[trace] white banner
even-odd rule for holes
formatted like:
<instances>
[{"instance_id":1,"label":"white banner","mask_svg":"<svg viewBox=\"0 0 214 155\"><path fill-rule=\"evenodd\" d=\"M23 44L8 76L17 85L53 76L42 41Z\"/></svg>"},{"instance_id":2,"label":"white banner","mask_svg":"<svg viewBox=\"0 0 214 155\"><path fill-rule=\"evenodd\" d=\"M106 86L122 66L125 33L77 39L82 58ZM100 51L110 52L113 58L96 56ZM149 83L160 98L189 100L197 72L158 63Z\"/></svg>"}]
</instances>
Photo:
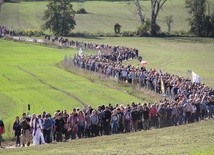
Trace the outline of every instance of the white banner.
<instances>
[{"instance_id":1,"label":"white banner","mask_svg":"<svg viewBox=\"0 0 214 155\"><path fill-rule=\"evenodd\" d=\"M83 56L83 51L81 47L80 46L79 52L79 56Z\"/></svg>"},{"instance_id":2,"label":"white banner","mask_svg":"<svg viewBox=\"0 0 214 155\"><path fill-rule=\"evenodd\" d=\"M196 73L192 71L192 82L195 83L200 83L200 76L196 74Z\"/></svg>"}]
</instances>

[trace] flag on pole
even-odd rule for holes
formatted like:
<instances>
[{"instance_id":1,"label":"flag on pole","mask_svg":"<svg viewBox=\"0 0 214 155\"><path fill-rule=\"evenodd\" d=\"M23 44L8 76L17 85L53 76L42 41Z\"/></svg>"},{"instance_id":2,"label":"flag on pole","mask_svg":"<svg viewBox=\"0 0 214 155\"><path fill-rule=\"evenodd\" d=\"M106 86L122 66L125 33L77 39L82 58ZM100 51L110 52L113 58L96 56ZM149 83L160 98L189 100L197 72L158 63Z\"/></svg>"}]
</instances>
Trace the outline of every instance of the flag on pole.
<instances>
[{"instance_id":1,"label":"flag on pole","mask_svg":"<svg viewBox=\"0 0 214 155\"><path fill-rule=\"evenodd\" d=\"M200 76L196 74L196 73L192 71L192 82L195 83L200 83L201 79L200 81Z\"/></svg>"},{"instance_id":2,"label":"flag on pole","mask_svg":"<svg viewBox=\"0 0 214 155\"><path fill-rule=\"evenodd\" d=\"M121 54L120 50L117 58L117 60L118 62Z\"/></svg>"},{"instance_id":3,"label":"flag on pole","mask_svg":"<svg viewBox=\"0 0 214 155\"><path fill-rule=\"evenodd\" d=\"M147 61L141 61L140 65L142 66L140 67L144 67L147 63Z\"/></svg>"},{"instance_id":4,"label":"flag on pole","mask_svg":"<svg viewBox=\"0 0 214 155\"><path fill-rule=\"evenodd\" d=\"M101 50L99 48L98 52L98 56L101 57Z\"/></svg>"},{"instance_id":5,"label":"flag on pole","mask_svg":"<svg viewBox=\"0 0 214 155\"><path fill-rule=\"evenodd\" d=\"M80 46L79 52L79 56L82 56L83 55L83 51L81 47Z\"/></svg>"},{"instance_id":6,"label":"flag on pole","mask_svg":"<svg viewBox=\"0 0 214 155\"><path fill-rule=\"evenodd\" d=\"M165 94L165 90L163 80L161 75L161 91L164 95Z\"/></svg>"}]
</instances>

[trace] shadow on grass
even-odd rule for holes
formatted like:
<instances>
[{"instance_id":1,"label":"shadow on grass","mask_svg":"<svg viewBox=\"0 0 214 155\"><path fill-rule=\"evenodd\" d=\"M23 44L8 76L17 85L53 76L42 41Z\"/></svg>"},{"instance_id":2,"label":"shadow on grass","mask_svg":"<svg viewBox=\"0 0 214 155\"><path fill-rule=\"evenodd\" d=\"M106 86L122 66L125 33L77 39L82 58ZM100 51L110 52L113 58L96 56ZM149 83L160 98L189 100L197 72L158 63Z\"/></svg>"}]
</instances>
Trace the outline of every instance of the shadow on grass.
<instances>
[{"instance_id":1,"label":"shadow on grass","mask_svg":"<svg viewBox=\"0 0 214 155\"><path fill-rule=\"evenodd\" d=\"M175 41L185 43L211 43L213 42L213 38L207 38L203 37L205 38L201 37L202 38L198 37L186 37L178 36L180 37L172 36L166 36L168 37L163 37L163 39L171 41Z\"/></svg>"},{"instance_id":2,"label":"shadow on grass","mask_svg":"<svg viewBox=\"0 0 214 155\"><path fill-rule=\"evenodd\" d=\"M102 38L101 38L96 35L87 33L88 32L75 32L77 33L72 33L65 37L81 38L89 39L93 39L102 40Z\"/></svg>"}]
</instances>

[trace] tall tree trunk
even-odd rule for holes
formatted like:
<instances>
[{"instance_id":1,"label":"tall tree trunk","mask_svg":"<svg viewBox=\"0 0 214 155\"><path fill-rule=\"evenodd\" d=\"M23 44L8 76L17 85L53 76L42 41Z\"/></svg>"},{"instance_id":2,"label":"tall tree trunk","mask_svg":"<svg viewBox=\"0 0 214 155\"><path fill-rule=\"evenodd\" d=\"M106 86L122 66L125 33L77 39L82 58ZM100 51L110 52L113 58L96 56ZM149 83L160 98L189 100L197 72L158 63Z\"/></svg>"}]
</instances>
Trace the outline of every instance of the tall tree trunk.
<instances>
[{"instance_id":1,"label":"tall tree trunk","mask_svg":"<svg viewBox=\"0 0 214 155\"><path fill-rule=\"evenodd\" d=\"M151 35L153 35L153 36L157 34L156 25L156 20L158 16L159 11L161 10L163 6L167 1L168 0L151 0Z\"/></svg>"},{"instance_id":2,"label":"tall tree trunk","mask_svg":"<svg viewBox=\"0 0 214 155\"><path fill-rule=\"evenodd\" d=\"M0 0L0 13L1 11L1 7L4 2L4 0Z\"/></svg>"},{"instance_id":3,"label":"tall tree trunk","mask_svg":"<svg viewBox=\"0 0 214 155\"><path fill-rule=\"evenodd\" d=\"M141 24L143 24L145 20L144 19L144 15L143 17L142 11L141 4L140 6L139 0L135 0L135 4L137 8L137 12L140 18L141 22Z\"/></svg>"},{"instance_id":4,"label":"tall tree trunk","mask_svg":"<svg viewBox=\"0 0 214 155\"><path fill-rule=\"evenodd\" d=\"M156 35L156 22L155 9L155 4L154 0L151 0L151 34L152 36Z\"/></svg>"}]
</instances>

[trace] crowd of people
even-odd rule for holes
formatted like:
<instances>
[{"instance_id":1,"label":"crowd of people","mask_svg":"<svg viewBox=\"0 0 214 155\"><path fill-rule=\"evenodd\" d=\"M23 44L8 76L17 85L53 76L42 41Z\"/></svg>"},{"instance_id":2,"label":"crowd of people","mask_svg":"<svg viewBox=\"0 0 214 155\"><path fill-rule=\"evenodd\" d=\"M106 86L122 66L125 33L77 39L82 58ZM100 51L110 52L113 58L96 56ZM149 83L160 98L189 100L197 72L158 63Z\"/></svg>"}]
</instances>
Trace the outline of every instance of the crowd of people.
<instances>
[{"instance_id":1,"label":"crowd of people","mask_svg":"<svg viewBox=\"0 0 214 155\"><path fill-rule=\"evenodd\" d=\"M106 106L105 105L101 105L95 108L88 106L81 109L79 108L75 108L70 112L57 110L52 117L51 114L44 111L43 113L38 115L34 114L30 115L22 114L22 118L16 117L12 129L16 138L16 147L23 147L32 145L37 145L55 142L60 142L84 138L123 133L135 132L143 130L149 130L152 128L160 128L181 125L200 121L205 119L214 117L214 97L209 98L206 93L201 99L195 99L196 96L190 95L188 100L183 99L183 103L167 99L162 100L155 104L149 103L133 103L126 105L116 105L114 106L110 104ZM4 126L3 121L0 121L0 138L4 131Z\"/></svg>"},{"instance_id":2,"label":"crowd of people","mask_svg":"<svg viewBox=\"0 0 214 155\"><path fill-rule=\"evenodd\" d=\"M121 81L147 88L158 93L166 94L166 98L154 104L150 103L132 103L128 105L116 105L114 106L110 104L108 106L102 105L95 108L90 106L82 108L84 109L76 108L69 113L65 110L63 111L57 110L52 117L50 113L43 112L41 115L37 115L27 116L24 112L21 119L17 116L13 126L13 130L16 137L16 146L29 146L31 142L35 145L50 143L55 141L58 142L82 138L122 133L134 132L142 130L148 130L152 128L160 128L179 125L196 122L208 118L212 118L214 115L214 93L213 89L201 83L192 83L189 79L168 73L164 73L160 70L151 69L147 70L144 66L136 67L132 65L125 66L122 62L131 59L139 58L138 49L119 46L102 45L75 41L70 41L66 39L46 36L44 40L40 40L39 43L50 44L55 44L59 46L80 48L84 50L98 50L96 55L87 56L82 53L75 55L72 63L77 67L96 72L115 78ZM0 122L0 143L1 141L1 137L4 131L4 127L2 127L2 134L1 133L1 121ZM0 34L2 34L4 28L0 27ZM35 38L34 42L39 42ZM20 136L22 137L20 141Z\"/></svg>"},{"instance_id":3,"label":"crowd of people","mask_svg":"<svg viewBox=\"0 0 214 155\"><path fill-rule=\"evenodd\" d=\"M4 26L1 26L0 24L0 38L3 37L7 36L11 36L15 34L15 31L12 31L8 29Z\"/></svg>"},{"instance_id":4,"label":"crowd of people","mask_svg":"<svg viewBox=\"0 0 214 155\"><path fill-rule=\"evenodd\" d=\"M7 33L8 35L8 29L7 31L6 27L2 26L0 26L0 37L4 37Z\"/></svg>"}]
</instances>

